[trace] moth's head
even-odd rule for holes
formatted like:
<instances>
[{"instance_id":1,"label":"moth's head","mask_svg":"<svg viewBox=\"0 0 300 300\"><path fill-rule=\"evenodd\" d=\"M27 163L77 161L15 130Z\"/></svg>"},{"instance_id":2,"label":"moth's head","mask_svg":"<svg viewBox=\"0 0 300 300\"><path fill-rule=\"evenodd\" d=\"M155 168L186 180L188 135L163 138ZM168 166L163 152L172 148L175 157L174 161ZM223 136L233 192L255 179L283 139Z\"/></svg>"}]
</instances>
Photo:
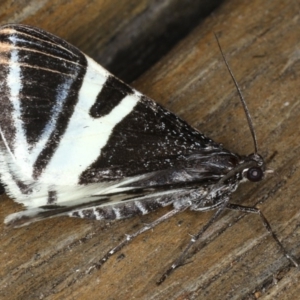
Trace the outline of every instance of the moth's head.
<instances>
[{"instance_id":1,"label":"moth's head","mask_svg":"<svg viewBox=\"0 0 300 300\"><path fill-rule=\"evenodd\" d=\"M264 178L265 170L265 166L263 158L262 158L259 154L255 153L246 157L245 162L246 166L250 165L247 167L242 171L242 176L252 182L256 182L260 181Z\"/></svg>"}]
</instances>

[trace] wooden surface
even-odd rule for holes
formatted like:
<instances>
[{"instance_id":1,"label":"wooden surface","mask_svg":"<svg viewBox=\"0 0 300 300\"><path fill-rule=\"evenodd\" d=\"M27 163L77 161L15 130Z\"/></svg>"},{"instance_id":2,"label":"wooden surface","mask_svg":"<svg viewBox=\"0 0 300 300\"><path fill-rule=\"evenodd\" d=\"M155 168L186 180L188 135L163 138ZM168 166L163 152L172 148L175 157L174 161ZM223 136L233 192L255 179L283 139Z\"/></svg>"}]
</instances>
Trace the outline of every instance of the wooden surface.
<instances>
[{"instance_id":1,"label":"wooden surface","mask_svg":"<svg viewBox=\"0 0 300 300\"><path fill-rule=\"evenodd\" d=\"M31 0L27 1L19 0L9 0L0 2L0 23L22 23L39 27L66 39L87 54L92 57L117 76L128 82L136 78L168 51L171 47L197 24L223 0L202 0L192 1L172 0L121 0L95 0L91 1L85 0L66 1L60 0Z\"/></svg>"},{"instance_id":2,"label":"wooden surface","mask_svg":"<svg viewBox=\"0 0 300 300\"><path fill-rule=\"evenodd\" d=\"M102 254L121 240L125 234L133 231L168 211L168 207L146 216L115 222L110 224L65 218L57 218L18 229L0 227L0 299L257 299L298 299L300 270L294 268L282 254L273 240L269 237L258 216L252 215L244 216L236 212L228 212L209 230L200 244L204 247L190 259L189 263L175 271L161 286L156 286L155 281L180 253L190 238L190 234L196 233L212 214L186 211L136 239L120 253L111 258L100 270L89 275L85 273L91 262L97 261ZM232 202L259 206L286 247L295 256L300 257L300 222L299 167L300 137L299 130L300 108L299 83L300 78L299 21L300 4L296 1L264 0L242 1L227 1L193 31L154 67L137 81L133 85L186 120L201 131L234 152L245 154L253 152L251 137L235 89L221 58L213 33L217 31L224 52L242 88L255 124L259 145L259 151L266 159L269 168L276 171L259 184L245 184L232 196ZM3 196L0 203L0 220L11 213L22 208Z\"/></svg>"}]
</instances>

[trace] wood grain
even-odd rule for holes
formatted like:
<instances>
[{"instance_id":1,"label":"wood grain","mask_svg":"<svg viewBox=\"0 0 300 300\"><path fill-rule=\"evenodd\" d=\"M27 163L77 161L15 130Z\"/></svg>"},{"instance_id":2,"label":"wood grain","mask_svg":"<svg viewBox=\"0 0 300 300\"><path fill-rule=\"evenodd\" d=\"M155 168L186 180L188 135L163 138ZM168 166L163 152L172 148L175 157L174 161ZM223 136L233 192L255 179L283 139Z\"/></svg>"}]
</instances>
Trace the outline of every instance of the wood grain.
<instances>
[{"instance_id":1,"label":"wood grain","mask_svg":"<svg viewBox=\"0 0 300 300\"><path fill-rule=\"evenodd\" d=\"M258 216L226 212L200 242L202 249L189 259L189 263L179 268L160 286L156 286L155 281L180 253L190 238L190 234L196 233L210 217L212 213L185 212L137 238L119 254L111 258L101 269L89 275L85 273L91 263L100 258L102 254L121 240L125 234L133 231L168 211L167 208L141 218L137 217L108 224L65 218L59 218L33 224L25 228L13 229L0 226L0 298L7 299L254 299L294 299L298 297L300 272L290 264L267 233ZM217 31L224 52L243 90L255 123L259 144L259 152L265 157L269 168L276 171L259 184L245 184L232 196L232 202L258 206L264 213L285 246L295 256L300 257L300 242L299 219L300 206L299 183L299 167L300 137L299 132L300 102L298 82L300 73L299 29L300 5L297 1L263 0L254 0L250 2L233 0L227 1L183 40L164 58L133 85L186 120L201 131L234 152L247 155L253 151L251 137L235 89L221 58L213 33ZM4 197L0 203L0 221L8 214L22 208Z\"/></svg>"},{"instance_id":2,"label":"wood grain","mask_svg":"<svg viewBox=\"0 0 300 300\"><path fill-rule=\"evenodd\" d=\"M117 76L128 82L136 78L141 74L162 56L176 43L217 6L223 0L200 0L187 2L179 0L143 0L139 1L131 0L95 0L91 1L83 0L32 0L28 1L18 0L8 0L0 2L0 22L5 23L22 23L42 28L67 40L92 57Z\"/></svg>"}]
</instances>

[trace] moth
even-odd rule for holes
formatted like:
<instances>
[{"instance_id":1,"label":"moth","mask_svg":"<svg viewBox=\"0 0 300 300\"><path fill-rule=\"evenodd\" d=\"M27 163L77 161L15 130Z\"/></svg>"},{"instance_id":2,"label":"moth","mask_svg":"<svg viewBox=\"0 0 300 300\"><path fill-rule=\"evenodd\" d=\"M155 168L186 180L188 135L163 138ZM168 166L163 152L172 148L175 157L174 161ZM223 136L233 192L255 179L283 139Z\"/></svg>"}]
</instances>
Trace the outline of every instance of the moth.
<instances>
[{"instance_id":1,"label":"moth","mask_svg":"<svg viewBox=\"0 0 300 300\"><path fill-rule=\"evenodd\" d=\"M298 266L298 261L286 251L260 210L254 207L246 207L230 203L230 196L242 181L258 182L264 178L265 165L262 157L258 154L255 133L245 101L241 98L254 140L255 152L246 157L233 153L200 132L152 100L121 81L76 48L65 41L40 29L24 25L14 24L0 27L0 135L0 179L5 192L15 201L24 205L25 210L7 216L4 222L8 225L17 227L48 218L63 216L101 220L116 220L149 213L161 207L170 206L170 211L158 219L125 238L123 242L110 250L94 266L99 267L111 256L122 248L138 235L154 227L169 218L188 209L201 212L215 209L213 217L191 240L182 254L161 277L157 283L161 283L176 268L182 264L189 249L226 208L260 215L264 224L288 259Z\"/></svg>"}]
</instances>

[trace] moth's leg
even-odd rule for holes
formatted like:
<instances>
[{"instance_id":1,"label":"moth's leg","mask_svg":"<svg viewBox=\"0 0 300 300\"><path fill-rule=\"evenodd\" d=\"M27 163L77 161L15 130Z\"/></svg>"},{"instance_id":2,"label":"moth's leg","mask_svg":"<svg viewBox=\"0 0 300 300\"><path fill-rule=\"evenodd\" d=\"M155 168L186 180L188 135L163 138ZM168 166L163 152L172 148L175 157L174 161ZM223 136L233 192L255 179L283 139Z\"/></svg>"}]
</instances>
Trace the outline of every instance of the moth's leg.
<instances>
[{"instance_id":1,"label":"moth's leg","mask_svg":"<svg viewBox=\"0 0 300 300\"><path fill-rule=\"evenodd\" d=\"M271 235L287 258L291 262L296 266L294 267L299 267L299 263L297 259L287 251L277 237L275 233L272 229L269 223L266 218L263 214L258 208L252 207L243 206L234 204L228 203L226 207L226 209L227 209L244 212L245 213L251 213L258 214L260 217L264 226Z\"/></svg>"},{"instance_id":2,"label":"moth's leg","mask_svg":"<svg viewBox=\"0 0 300 300\"><path fill-rule=\"evenodd\" d=\"M152 222L146 225L142 228L135 232L136 233L126 235L126 238L120 243L115 247L108 251L99 262L96 263L91 266L87 272L89 273L95 268L99 268L113 255L117 252L121 250L124 246L128 245L134 238L148 230L152 229L164 221L185 210L189 207L187 206L182 206L184 207L176 208L174 209Z\"/></svg>"},{"instance_id":3,"label":"moth's leg","mask_svg":"<svg viewBox=\"0 0 300 300\"><path fill-rule=\"evenodd\" d=\"M162 283L176 268L182 265L186 257L186 255L189 250L194 244L203 234L216 220L224 210L226 207L229 200L229 198L224 198L224 202L222 204L211 218L201 229L196 235L193 235L188 245L187 246L178 258L173 263L169 269L163 274L157 282L158 285Z\"/></svg>"}]
</instances>

